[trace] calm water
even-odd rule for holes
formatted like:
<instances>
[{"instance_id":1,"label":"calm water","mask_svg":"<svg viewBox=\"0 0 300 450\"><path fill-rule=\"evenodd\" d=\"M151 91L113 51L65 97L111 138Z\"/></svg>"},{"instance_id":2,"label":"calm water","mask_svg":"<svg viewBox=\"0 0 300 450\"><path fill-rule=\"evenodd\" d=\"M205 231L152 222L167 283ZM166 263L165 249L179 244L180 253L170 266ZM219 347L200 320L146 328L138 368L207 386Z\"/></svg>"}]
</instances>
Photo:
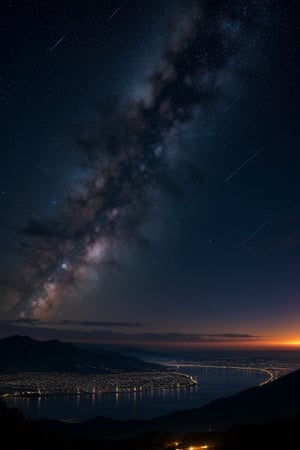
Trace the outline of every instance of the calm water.
<instances>
[{"instance_id":1,"label":"calm water","mask_svg":"<svg viewBox=\"0 0 300 450\"><path fill-rule=\"evenodd\" d=\"M104 416L117 419L148 419L179 410L201 406L219 397L232 395L237 392L265 381L268 377L266 373L256 370L221 369L213 368L198 368L188 369L184 368L182 372L192 375L198 379L198 385L189 388L173 389L168 390L164 389L150 391L114 394L103 394L83 396L60 396L33 398L13 398L8 401L9 406L14 406L24 411L26 415L35 418L47 417L52 419L67 420L83 420L98 416Z\"/></svg>"}]
</instances>

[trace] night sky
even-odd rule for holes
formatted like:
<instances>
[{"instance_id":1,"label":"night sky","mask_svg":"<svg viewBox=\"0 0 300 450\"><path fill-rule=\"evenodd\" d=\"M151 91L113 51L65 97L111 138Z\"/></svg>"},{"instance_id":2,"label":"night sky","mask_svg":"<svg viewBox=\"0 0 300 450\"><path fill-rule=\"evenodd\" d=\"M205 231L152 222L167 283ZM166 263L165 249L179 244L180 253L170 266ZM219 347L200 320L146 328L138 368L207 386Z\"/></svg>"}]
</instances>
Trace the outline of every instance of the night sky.
<instances>
[{"instance_id":1,"label":"night sky","mask_svg":"<svg viewBox=\"0 0 300 450\"><path fill-rule=\"evenodd\" d=\"M296 1L240 0L167 1L137 0L118 1L74 0L6 0L1 3L0 139L1 163L0 171L1 337L16 333L42 338L157 347L256 346L300 341L300 236L299 76L297 54Z\"/></svg>"}]
</instances>

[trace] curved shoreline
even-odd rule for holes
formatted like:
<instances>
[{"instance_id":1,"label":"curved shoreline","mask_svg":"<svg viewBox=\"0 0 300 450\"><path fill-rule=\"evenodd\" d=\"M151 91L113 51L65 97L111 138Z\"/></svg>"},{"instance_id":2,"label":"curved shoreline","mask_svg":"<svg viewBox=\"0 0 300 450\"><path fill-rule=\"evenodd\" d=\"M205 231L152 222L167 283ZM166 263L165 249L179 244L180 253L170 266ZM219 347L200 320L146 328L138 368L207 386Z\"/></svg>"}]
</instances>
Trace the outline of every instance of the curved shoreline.
<instances>
[{"instance_id":1,"label":"curved shoreline","mask_svg":"<svg viewBox=\"0 0 300 450\"><path fill-rule=\"evenodd\" d=\"M280 370L281 368L274 369L274 372L270 369L264 368L258 368L250 366L249 367L245 366L236 366L216 365L212 365L190 364L180 364L180 365L169 366L172 367L177 367L182 368L186 367L191 368L198 368L219 369L227 369L251 371L263 372L267 374L268 378L264 381L258 384L258 386L262 386L277 379L278 375L276 371Z\"/></svg>"},{"instance_id":2,"label":"curved shoreline","mask_svg":"<svg viewBox=\"0 0 300 450\"><path fill-rule=\"evenodd\" d=\"M6 400L9 406L19 408L31 417L39 418L51 416L54 420L65 420L71 417L79 421L87 420L92 417L101 416L122 420L134 419L138 416L143 419L149 419L184 409L190 409L203 406L221 397L227 397L254 386L266 379L265 375L260 371L255 373L253 369L249 371L226 370L221 363L219 367L214 366L214 370L210 368L202 368L190 370L184 367L180 368L180 377L182 384L182 388L159 386L146 389L142 391L132 389L124 392L105 392L97 394L84 394L81 390L80 394L57 395L25 397L11 397ZM198 385L186 386L190 376L198 379Z\"/></svg>"},{"instance_id":3,"label":"curved shoreline","mask_svg":"<svg viewBox=\"0 0 300 450\"><path fill-rule=\"evenodd\" d=\"M34 374L37 377L43 375L45 379L51 380L48 389L41 387L24 386L24 381L22 381L23 386L18 386L11 387L9 393L7 387L3 387L0 397L5 398L18 398L39 397L62 396L72 396L91 395L93 396L107 394L126 394L146 391L166 389L179 389L192 387L198 383L191 375L175 372L141 372L137 373L133 373L128 373L109 375L84 375L47 373L27 373L31 381ZM75 389L75 387L63 390L62 383L57 389L57 385L63 380L71 384L76 380L78 385ZM21 376L19 374L0 376L0 385L3 377L17 378ZM83 381L89 384L89 378L93 379L94 387L81 384ZM119 378L120 385L112 382L113 378ZM110 386L103 387L105 380ZM24 380L25 373L23 373L22 380ZM130 378L130 383L127 379Z\"/></svg>"},{"instance_id":4,"label":"curved shoreline","mask_svg":"<svg viewBox=\"0 0 300 450\"><path fill-rule=\"evenodd\" d=\"M63 373L61 374L53 372L47 373L25 373L0 375L0 388L2 379L6 377L18 377L22 374L22 380L26 374L31 379L33 375L52 378L52 383L55 378L55 383L61 378L72 380L77 380L79 384L82 377L87 381L89 377L94 379L98 378L103 384L104 378L109 378L118 377L122 378L131 377L139 377L143 383L133 385L132 382L124 386L115 385L103 388L96 388L90 389L77 387L70 390L55 389L50 391L44 388L34 388L36 389L23 388L19 390L14 388L13 392L8 392L7 387L2 388L0 397L5 398L20 398L62 396L95 396L109 394L127 394L147 391L162 390L179 389L192 387L198 384L198 381L190 375L183 372L173 371L168 372L139 372L116 374L80 375L73 373ZM184 370L184 368L215 369L226 369L261 372L266 374L267 378L256 386L262 386L278 378L278 371L282 368L273 368L275 369L238 366L219 365L195 364L169 364L168 367ZM170 385L165 384L166 378L175 377ZM154 380L156 375L162 378L159 380ZM152 382L151 386L146 384ZM121 385L123 380L120 380Z\"/></svg>"}]
</instances>

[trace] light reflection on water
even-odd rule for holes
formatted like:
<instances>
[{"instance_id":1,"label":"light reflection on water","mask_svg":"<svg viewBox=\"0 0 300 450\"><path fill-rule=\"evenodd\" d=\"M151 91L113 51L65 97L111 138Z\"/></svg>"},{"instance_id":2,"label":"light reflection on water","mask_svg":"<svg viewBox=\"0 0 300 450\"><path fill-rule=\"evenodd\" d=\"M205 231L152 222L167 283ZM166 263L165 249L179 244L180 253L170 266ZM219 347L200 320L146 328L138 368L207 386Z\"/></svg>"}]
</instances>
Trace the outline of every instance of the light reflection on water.
<instances>
[{"instance_id":1,"label":"light reflection on water","mask_svg":"<svg viewBox=\"0 0 300 450\"><path fill-rule=\"evenodd\" d=\"M261 383L267 378L266 374L258 370L223 369L203 368L184 368L184 372L197 378L198 385L186 388L176 389L163 389L143 391L137 391L129 393L109 393L82 395L56 396L24 398L10 398L7 402L9 406L13 406L23 410L25 414L33 418L40 418L44 417L62 420L83 420L98 416L104 416L119 419L147 419L166 414L182 409L198 407L223 396L228 396L247 388Z\"/></svg>"}]
</instances>

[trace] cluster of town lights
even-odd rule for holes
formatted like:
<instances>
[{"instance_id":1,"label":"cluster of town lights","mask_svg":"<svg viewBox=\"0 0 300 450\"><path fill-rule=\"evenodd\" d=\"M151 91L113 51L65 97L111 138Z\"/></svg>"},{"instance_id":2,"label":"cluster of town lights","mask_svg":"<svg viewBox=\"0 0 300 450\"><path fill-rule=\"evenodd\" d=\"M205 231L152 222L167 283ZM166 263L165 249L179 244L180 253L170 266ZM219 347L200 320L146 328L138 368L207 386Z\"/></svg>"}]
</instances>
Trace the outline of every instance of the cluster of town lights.
<instances>
[{"instance_id":1,"label":"cluster of town lights","mask_svg":"<svg viewBox=\"0 0 300 450\"><path fill-rule=\"evenodd\" d=\"M176 447L176 450L199 450L212 448L212 446L206 444L204 445L195 445L183 448L179 447L181 443L179 442L173 442L175 443L171 444L172 447ZM169 445L166 447L170 447L170 443Z\"/></svg>"}]
</instances>

